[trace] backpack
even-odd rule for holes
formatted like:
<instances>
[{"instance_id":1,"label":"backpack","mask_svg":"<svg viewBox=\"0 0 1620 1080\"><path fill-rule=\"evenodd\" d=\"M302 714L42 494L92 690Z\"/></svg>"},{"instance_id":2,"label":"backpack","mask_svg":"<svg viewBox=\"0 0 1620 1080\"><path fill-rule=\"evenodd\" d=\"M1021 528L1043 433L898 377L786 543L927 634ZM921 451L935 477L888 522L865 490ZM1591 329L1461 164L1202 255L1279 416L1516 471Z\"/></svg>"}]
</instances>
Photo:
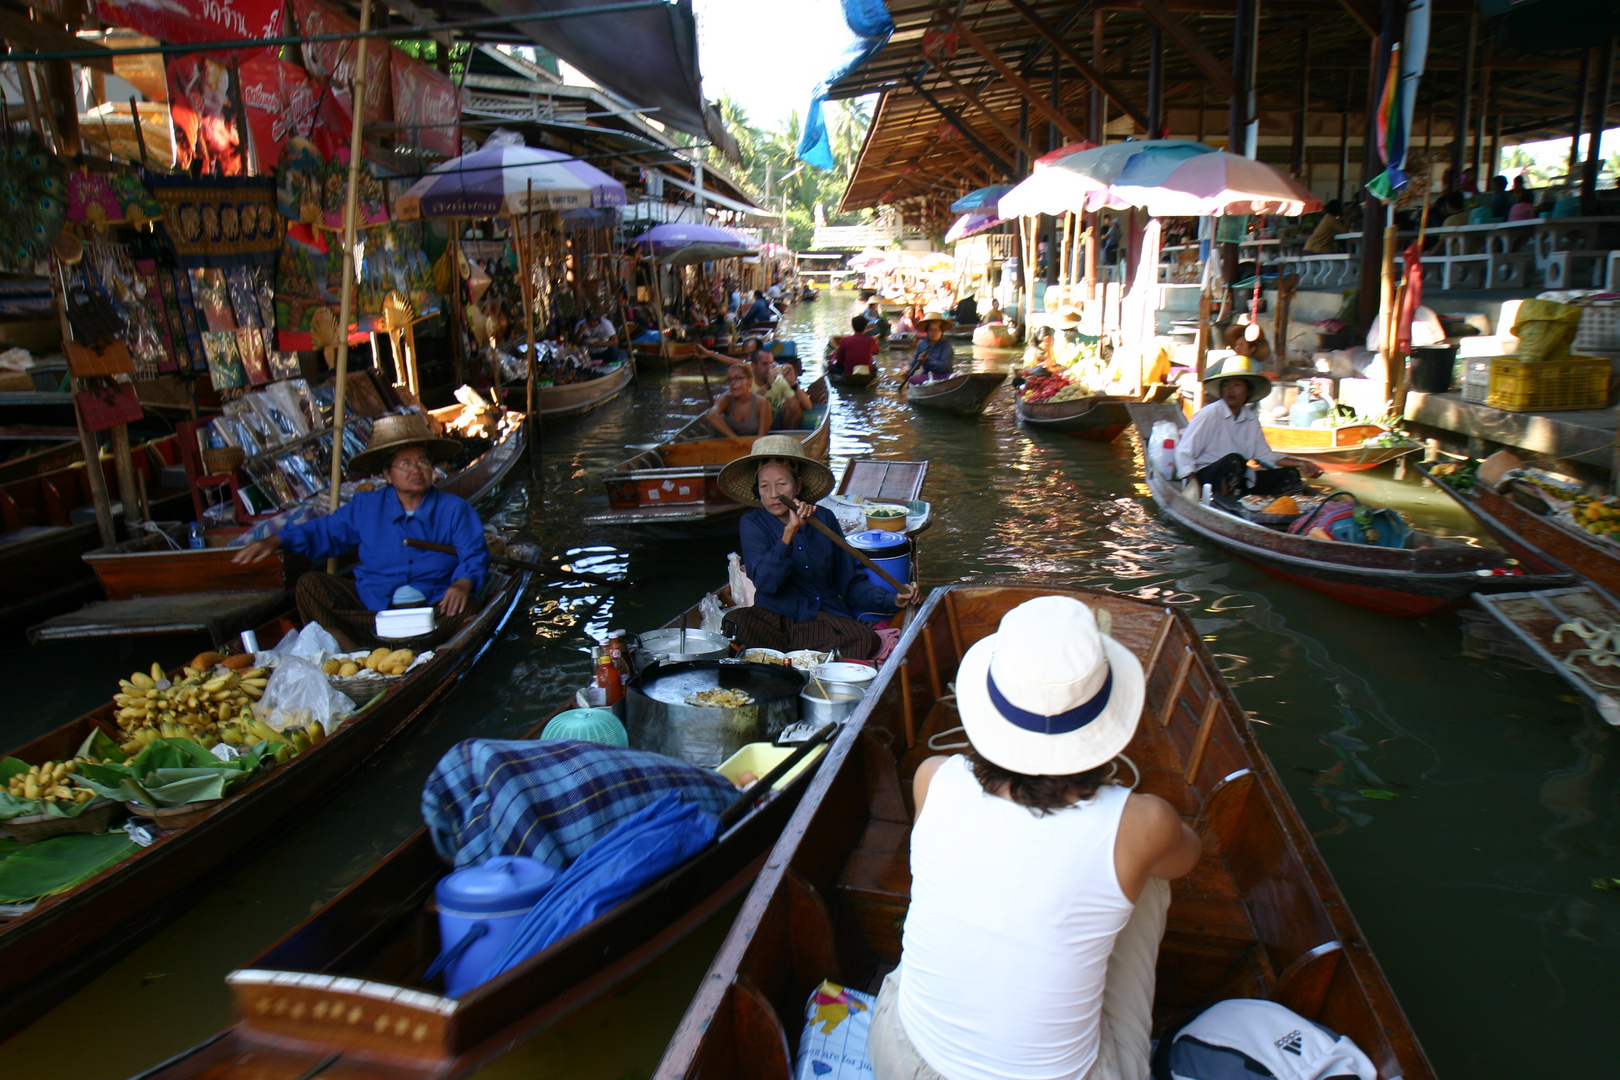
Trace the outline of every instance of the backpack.
<instances>
[{"instance_id":1,"label":"backpack","mask_svg":"<svg viewBox=\"0 0 1620 1080\"><path fill-rule=\"evenodd\" d=\"M1367 1055L1350 1040L1271 1001L1256 999L1229 999L1211 1007L1159 1045L1151 1067L1153 1080L1377 1080L1377 1069Z\"/></svg>"},{"instance_id":2,"label":"backpack","mask_svg":"<svg viewBox=\"0 0 1620 1080\"><path fill-rule=\"evenodd\" d=\"M1314 529L1321 528L1336 540L1347 543L1396 548L1404 547L1410 530L1404 520L1394 511L1388 508L1376 509L1360 503L1351 492L1337 491L1329 494L1315 509L1296 518L1288 527L1288 533L1307 537Z\"/></svg>"}]
</instances>

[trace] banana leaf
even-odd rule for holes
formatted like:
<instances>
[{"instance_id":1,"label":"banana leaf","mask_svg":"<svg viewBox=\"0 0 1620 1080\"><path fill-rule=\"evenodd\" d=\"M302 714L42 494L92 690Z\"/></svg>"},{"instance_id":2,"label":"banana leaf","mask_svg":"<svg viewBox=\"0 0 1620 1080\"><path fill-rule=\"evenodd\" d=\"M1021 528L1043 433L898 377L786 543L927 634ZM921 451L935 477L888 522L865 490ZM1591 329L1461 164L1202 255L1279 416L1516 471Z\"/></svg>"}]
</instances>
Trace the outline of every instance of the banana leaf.
<instances>
[{"instance_id":1,"label":"banana leaf","mask_svg":"<svg viewBox=\"0 0 1620 1080\"><path fill-rule=\"evenodd\" d=\"M82 765L78 774L80 784L108 797L163 808L223 798L232 786L256 772L265 756L281 744L263 741L233 760L223 761L190 740L159 738L122 765Z\"/></svg>"},{"instance_id":2,"label":"banana leaf","mask_svg":"<svg viewBox=\"0 0 1620 1080\"><path fill-rule=\"evenodd\" d=\"M57 836L24 847L14 840L0 840L0 903L21 903L65 891L93 877L138 851L139 847L122 831L115 830L104 834Z\"/></svg>"}]
</instances>

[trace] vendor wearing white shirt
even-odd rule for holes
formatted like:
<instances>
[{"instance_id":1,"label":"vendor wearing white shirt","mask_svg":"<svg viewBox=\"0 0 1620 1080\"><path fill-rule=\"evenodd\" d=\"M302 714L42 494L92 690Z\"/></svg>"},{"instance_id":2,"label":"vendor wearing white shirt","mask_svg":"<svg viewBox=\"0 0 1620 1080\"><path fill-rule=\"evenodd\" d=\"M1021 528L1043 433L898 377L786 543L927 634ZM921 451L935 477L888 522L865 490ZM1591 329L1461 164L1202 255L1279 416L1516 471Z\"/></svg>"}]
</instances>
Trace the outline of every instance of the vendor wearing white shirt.
<instances>
[{"instance_id":1,"label":"vendor wearing white shirt","mask_svg":"<svg viewBox=\"0 0 1620 1080\"><path fill-rule=\"evenodd\" d=\"M1177 476L1183 479L1196 476L1199 485L1210 484L1215 494L1240 496L1249 494L1278 495L1299 491L1303 486L1301 476L1319 476L1322 470L1312 462L1299 458L1276 455L1265 439L1258 416L1248 405L1270 394L1270 382L1248 357L1234 355L1223 358L1205 375L1206 396L1216 399L1201 409L1183 429L1175 450Z\"/></svg>"}]
</instances>

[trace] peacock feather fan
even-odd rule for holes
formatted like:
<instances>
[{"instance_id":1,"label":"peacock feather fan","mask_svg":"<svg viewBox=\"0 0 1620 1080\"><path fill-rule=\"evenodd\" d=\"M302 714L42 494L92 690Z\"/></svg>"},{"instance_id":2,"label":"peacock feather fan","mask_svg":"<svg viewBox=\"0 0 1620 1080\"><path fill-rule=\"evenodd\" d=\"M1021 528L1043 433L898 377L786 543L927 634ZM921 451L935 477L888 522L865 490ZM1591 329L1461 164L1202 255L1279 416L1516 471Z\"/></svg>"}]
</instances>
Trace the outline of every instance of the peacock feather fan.
<instances>
[{"instance_id":1,"label":"peacock feather fan","mask_svg":"<svg viewBox=\"0 0 1620 1080\"><path fill-rule=\"evenodd\" d=\"M8 144L0 144L0 234L0 269L29 273L46 254L62 227L66 214L66 173L60 161L32 133L26 136L14 136Z\"/></svg>"}]
</instances>

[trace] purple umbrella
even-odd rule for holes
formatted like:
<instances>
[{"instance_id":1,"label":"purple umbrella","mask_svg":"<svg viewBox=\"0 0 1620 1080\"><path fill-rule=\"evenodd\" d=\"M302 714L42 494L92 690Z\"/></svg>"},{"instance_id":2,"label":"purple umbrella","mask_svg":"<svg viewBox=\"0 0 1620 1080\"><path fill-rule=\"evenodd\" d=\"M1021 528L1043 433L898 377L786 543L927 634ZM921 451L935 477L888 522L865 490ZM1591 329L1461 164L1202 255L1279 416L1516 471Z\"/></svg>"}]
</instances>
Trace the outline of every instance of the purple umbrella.
<instances>
[{"instance_id":1,"label":"purple umbrella","mask_svg":"<svg viewBox=\"0 0 1620 1080\"><path fill-rule=\"evenodd\" d=\"M646 249L658 263L683 265L756 253L757 247L744 237L723 228L693 223L669 223L655 226L635 238L634 242Z\"/></svg>"},{"instance_id":2,"label":"purple umbrella","mask_svg":"<svg viewBox=\"0 0 1620 1080\"><path fill-rule=\"evenodd\" d=\"M998 217L993 208L977 210L963 214L952 226L943 237L944 243L952 243L972 236L1004 223L1005 219Z\"/></svg>"},{"instance_id":3,"label":"purple umbrella","mask_svg":"<svg viewBox=\"0 0 1620 1080\"><path fill-rule=\"evenodd\" d=\"M425 175L394 203L395 217L399 220L427 218L484 218L521 214L527 210L561 210L625 205L625 186L589 163L558 152L518 145L503 145L484 149L444 162Z\"/></svg>"}]
</instances>

